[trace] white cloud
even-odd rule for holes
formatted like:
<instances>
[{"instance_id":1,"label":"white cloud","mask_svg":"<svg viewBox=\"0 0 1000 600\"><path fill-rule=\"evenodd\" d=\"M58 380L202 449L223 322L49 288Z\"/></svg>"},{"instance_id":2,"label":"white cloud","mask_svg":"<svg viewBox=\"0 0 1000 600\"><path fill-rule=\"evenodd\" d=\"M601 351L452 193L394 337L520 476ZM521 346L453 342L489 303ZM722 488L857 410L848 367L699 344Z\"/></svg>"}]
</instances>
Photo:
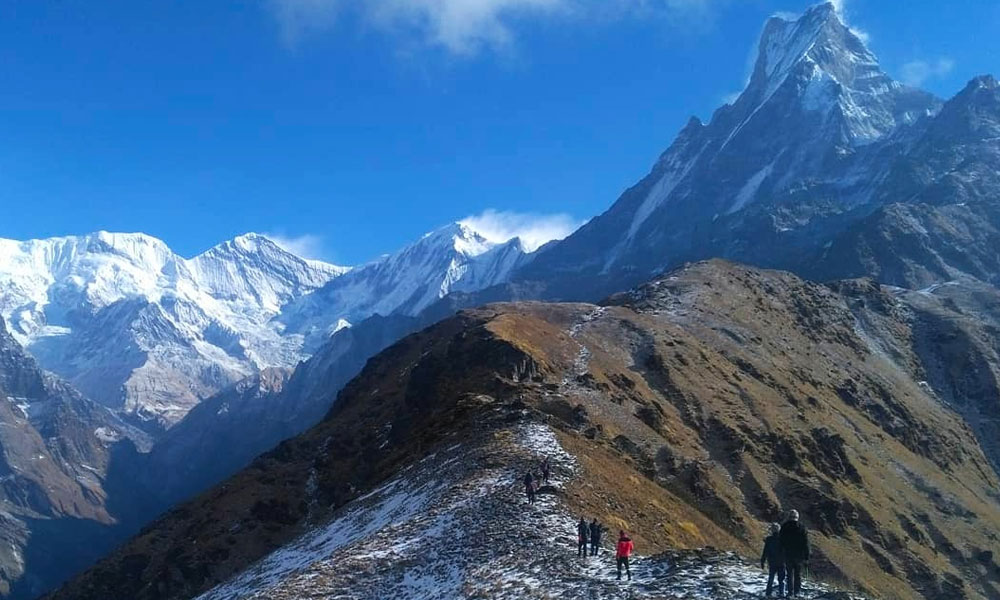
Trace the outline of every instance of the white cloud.
<instances>
[{"instance_id":1,"label":"white cloud","mask_svg":"<svg viewBox=\"0 0 1000 600\"><path fill-rule=\"evenodd\" d=\"M460 222L472 228L489 240L499 243L518 237L530 253L549 241L564 239L584 223L566 214L554 214L546 215L493 210L489 209L478 215L467 217Z\"/></svg>"},{"instance_id":2,"label":"white cloud","mask_svg":"<svg viewBox=\"0 0 1000 600\"><path fill-rule=\"evenodd\" d=\"M283 40L290 45L296 44L300 38L306 35L321 32L333 24L341 8L341 2L337 0L269 0L270 6L278 23Z\"/></svg>"},{"instance_id":3,"label":"white cloud","mask_svg":"<svg viewBox=\"0 0 1000 600\"><path fill-rule=\"evenodd\" d=\"M311 234L305 234L297 236L289 236L282 233L264 233L263 235L285 250L302 258L322 260L327 256L325 241L322 236Z\"/></svg>"},{"instance_id":4,"label":"white cloud","mask_svg":"<svg viewBox=\"0 0 1000 600\"><path fill-rule=\"evenodd\" d=\"M576 0L269 0L285 41L294 44L304 37L332 27L340 15L347 13L362 20L365 25L396 35L415 35L423 42L459 55L471 55L483 48L500 49L508 45L513 37L510 28L515 19L568 9Z\"/></svg>"},{"instance_id":5,"label":"white cloud","mask_svg":"<svg viewBox=\"0 0 1000 600\"><path fill-rule=\"evenodd\" d=\"M705 13L710 5L722 0L565 0L267 0L286 42L294 45L306 36L332 28L342 16L349 15L369 27L391 35L415 37L420 43L445 50L455 55L470 56L484 49L499 51L508 48L514 40L513 28L520 19L558 16L575 18L592 17L591 21L598 22L632 12L645 16L654 11L672 15Z\"/></svg>"},{"instance_id":6,"label":"white cloud","mask_svg":"<svg viewBox=\"0 0 1000 600\"><path fill-rule=\"evenodd\" d=\"M901 69L901 80L906 84L915 87L919 87L929 80L946 76L952 71L955 65L954 61L946 56L932 61L916 60L911 61L904 64Z\"/></svg>"}]
</instances>

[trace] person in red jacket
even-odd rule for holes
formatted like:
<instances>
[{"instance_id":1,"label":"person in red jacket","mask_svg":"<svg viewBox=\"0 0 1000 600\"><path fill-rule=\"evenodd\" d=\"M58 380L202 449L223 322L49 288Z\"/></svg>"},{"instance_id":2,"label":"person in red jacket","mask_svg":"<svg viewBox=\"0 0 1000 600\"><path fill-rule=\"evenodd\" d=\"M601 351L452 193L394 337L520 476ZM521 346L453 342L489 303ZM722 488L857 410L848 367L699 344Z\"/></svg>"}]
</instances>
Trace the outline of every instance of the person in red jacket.
<instances>
[{"instance_id":1,"label":"person in red jacket","mask_svg":"<svg viewBox=\"0 0 1000 600\"><path fill-rule=\"evenodd\" d=\"M630 570L629 559L634 547L633 543L629 536L622 530L620 532L616 550L617 575L617 579L621 581L622 567L624 566L629 580L631 580L631 575Z\"/></svg>"}]
</instances>

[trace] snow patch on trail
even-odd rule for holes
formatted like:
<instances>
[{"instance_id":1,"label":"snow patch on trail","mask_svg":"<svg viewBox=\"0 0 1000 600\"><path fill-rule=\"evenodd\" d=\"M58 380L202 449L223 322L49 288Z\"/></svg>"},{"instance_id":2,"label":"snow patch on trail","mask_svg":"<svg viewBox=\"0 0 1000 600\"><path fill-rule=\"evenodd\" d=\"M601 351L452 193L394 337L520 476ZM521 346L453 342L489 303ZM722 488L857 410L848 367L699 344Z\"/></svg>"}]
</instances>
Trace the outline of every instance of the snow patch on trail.
<instances>
[{"instance_id":1,"label":"snow patch on trail","mask_svg":"<svg viewBox=\"0 0 1000 600\"><path fill-rule=\"evenodd\" d=\"M585 375L589 369L589 364L592 354L590 350L585 344L581 343L580 348L572 366L572 370L563 377L562 386L573 386L576 379ZM595 307L592 311L582 316L571 326L567 332L570 337L576 340L586 325L602 317L606 312L606 307Z\"/></svg>"},{"instance_id":2,"label":"snow patch on trail","mask_svg":"<svg viewBox=\"0 0 1000 600\"><path fill-rule=\"evenodd\" d=\"M425 507L438 490L424 486L409 490L404 479L397 479L358 499L359 504L324 527L314 531L295 542L273 553L232 582L198 597L199 600L216 600L242 598L248 589L263 590L271 588L290 575L310 566L320 557L331 555L336 551L376 532L407 520Z\"/></svg>"}]
</instances>

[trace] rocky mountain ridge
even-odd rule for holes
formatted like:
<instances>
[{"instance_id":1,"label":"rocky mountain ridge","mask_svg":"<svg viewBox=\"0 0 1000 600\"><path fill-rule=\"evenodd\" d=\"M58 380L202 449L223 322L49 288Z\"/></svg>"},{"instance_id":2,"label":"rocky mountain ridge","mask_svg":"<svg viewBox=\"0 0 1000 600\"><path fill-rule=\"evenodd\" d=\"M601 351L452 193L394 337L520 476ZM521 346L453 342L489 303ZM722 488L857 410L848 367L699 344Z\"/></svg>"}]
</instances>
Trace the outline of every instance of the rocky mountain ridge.
<instances>
[{"instance_id":1,"label":"rocky mountain ridge","mask_svg":"<svg viewBox=\"0 0 1000 600\"><path fill-rule=\"evenodd\" d=\"M767 524L789 507L799 508L814 537L816 578L882 598L993 598L1000 590L996 524L1000 519L997 476L966 423L928 390L909 311L891 291L863 279L826 286L804 282L792 275L712 261L669 274L603 304L504 303L465 312L406 338L380 354L345 389L327 417L311 431L283 443L231 479L165 515L119 551L51 597L82 599L122 593L138 600L194 597L243 574L205 597L291 597L351 583L350 573L332 564L265 556L330 523L338 532L354 520L343 516L372 502L421 511L421 485L407 488L408 500L385 500L385 484L440 455L439 484L449 486L447 456L466 443L501 449L521 426L548 426L577 467L560 485L554 500L564 515L595 515L605 523L630 530L643 552L710 546L752 556ZM555 449L517 459L478 457L471 447L461 453L477 477L495 469L512 469L493 484L470 486L470 502L484 501L493 490L508 490L522 466ZM505 581L489 567L512 560L481 540L467 539L466 551L484 553L483 571L459 565L439 576L473 589L483 581ZM354 556L384 535L406 549L405 518L392 518L393 527L338 541L330 556ZM398 589L402 565L387 558L368 569L370 589ZM542 527L553 554L572 553L555 523ZM246 569L261 559L283 565L279 573ZM496 497L501 504L524 502L515 488Z\"/></svg>"}]
</instances>

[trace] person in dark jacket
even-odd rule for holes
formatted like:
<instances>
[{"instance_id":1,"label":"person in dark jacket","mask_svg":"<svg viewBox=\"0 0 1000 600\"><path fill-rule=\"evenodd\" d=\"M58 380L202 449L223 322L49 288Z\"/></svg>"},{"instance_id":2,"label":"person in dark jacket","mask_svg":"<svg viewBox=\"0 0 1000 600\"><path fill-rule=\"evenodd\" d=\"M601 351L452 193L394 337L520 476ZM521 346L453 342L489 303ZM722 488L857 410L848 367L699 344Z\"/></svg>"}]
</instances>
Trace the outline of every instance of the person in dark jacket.
<instances>
[{"instance_id":1,"label":"person in dark jacket","mask_svg":"<svg viewBox=\"0 0 1000 600\"><path fill-rule=\"evenodd\" d=\"M587 556L589 535L589 526L582 516L578 524L578 557L586 558Z\"/></svg>"},{"instance_id":2,"label":"person in dark jacket","mask_svg":"<svg viewBox=\"0 0 1000 600\"><path fill-rule=\"evenodd\" d=\"M781 548L784 555L787 577L787 593L795 598L800 594L802 571L809 559L810 555L807 533L805 527L800 523L798 510L791 510L787 521L780 529L779 536Z\"/></svg>"},{"instance_id":3,"label":"person in dark jacket","mask_svg":"<svg viewBox=\"0 0 1000 600\"><path fill-rule=\"evenodd\" d=\"M763 551L761 557L761 568L763 569L767 563L769 570L768 580L766 588L766 596L771 597L773 586L776 577L778 584L778 597L784 596L785 570L785 561L779 534L781 527L777 522L770 525L769 535L765 538Z\"/></svg>"},{"instance_id":4,"label":"person in dark jacket","mask_svg":"<svg viewBox=\"0 0 1000 600\"><path fill-rule=\"evenodd\" d=\"M532 505L535 501L535 492L536 492L533 474L529 470L524 477L524 482L526 494L529 502Z\"/></svg>"},{"instance_id":5,"label":"person in dark jacket","mask_svg":"<svg viewBox=\"0 0 1000 600\"><path fill-rule=\"evenodd\" d=\"M547 485L549 482L551 472L549 460L547 457L541 462L541 471L543 482Z\"/></svg>"},{"instance_id":6,"label":"person in dark jacket","mask_svg":"<svg viewBox=\"0 0 1000 600\"><path fill-rule=\"evenodd\" d=\"M589 525L590 534L591 552L591 556L597 556L602 532L602 527L595 517Z\"/></svg>"},{"instance_id":7,"label":"person in dark jacket","mask_svg":"<svg viewBox=\"0 0 1000 600\"><path fill-rule=\"evenodd\" d=\"M624 531L620 531L619 538L616 548L617 579L621 580L622 567L624 566L628 576L628 580L631 580L630 565L630 557L634 547L632 540Z\"/></svg>"}]
</instances>

